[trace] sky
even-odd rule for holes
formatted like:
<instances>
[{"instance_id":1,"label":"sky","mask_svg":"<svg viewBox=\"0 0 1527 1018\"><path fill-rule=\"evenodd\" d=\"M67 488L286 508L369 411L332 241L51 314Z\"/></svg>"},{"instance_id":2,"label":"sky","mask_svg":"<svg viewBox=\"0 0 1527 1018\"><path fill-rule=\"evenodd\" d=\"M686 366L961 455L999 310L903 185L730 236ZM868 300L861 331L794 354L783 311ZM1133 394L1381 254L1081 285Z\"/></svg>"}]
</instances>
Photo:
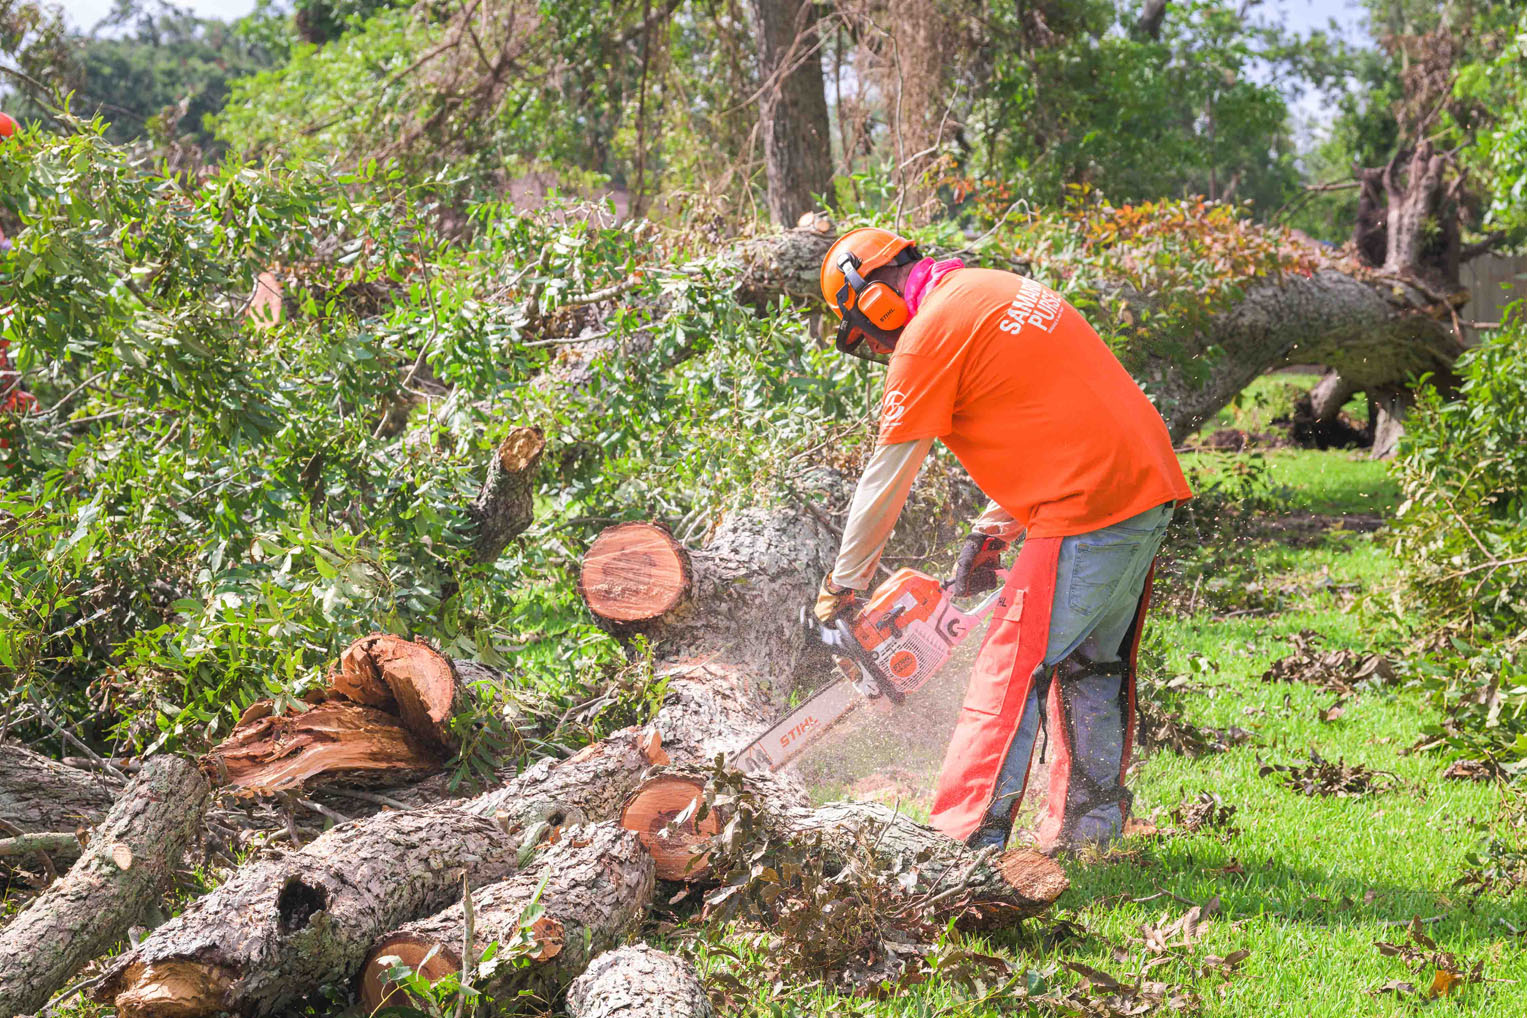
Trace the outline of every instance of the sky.
<instances>
[{"instance_id":1,"label":"sky","mask_svg":"<svg viewBox=\"0 0 1527 1018\"><path fill-rule=\"evenodd\" d=\"M202 17L232 20L249 13L255 6L254 0L180 0L175 6L190 9ZM61 4L67 21L76 29L87 30L110 12L114 5L114 0L62 0Z\"/></svg>"}]
</instances>

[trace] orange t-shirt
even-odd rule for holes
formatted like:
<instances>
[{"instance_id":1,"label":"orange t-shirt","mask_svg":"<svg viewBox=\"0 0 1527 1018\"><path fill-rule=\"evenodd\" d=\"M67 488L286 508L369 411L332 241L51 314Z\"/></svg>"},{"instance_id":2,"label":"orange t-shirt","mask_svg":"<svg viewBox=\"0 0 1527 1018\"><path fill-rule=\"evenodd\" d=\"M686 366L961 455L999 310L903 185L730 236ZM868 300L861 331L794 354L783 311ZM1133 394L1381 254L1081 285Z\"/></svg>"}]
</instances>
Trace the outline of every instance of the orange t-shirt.
<instances>
[{"instance_id":1,"label":"orange t-shirt","mask_svg":"<svg viewBox=\"0 0 1527 1018\"><path fill-rule=\"evenodd\" d=\"M1071 536L1110 525L1162 504L1191 497L1162 417L1083 316L1056 292L1031 279L999 270L959 269L941 280L903 331L889 363L878 441L886 445L936 436L952 450L980 488L1037 537Z\"/></svg>"}]
</instances>

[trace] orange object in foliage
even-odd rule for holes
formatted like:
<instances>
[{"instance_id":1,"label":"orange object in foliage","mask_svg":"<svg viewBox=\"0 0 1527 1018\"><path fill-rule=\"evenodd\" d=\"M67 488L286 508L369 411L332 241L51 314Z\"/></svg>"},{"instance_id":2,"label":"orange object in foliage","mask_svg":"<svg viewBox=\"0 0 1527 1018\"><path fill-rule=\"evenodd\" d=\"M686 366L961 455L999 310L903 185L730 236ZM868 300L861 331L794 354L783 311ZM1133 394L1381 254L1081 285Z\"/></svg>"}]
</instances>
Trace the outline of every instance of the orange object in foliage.
<instances>
[{"instance_id":1,"label":"orange object in foliage","mask_svg":"<svg viewBox=\"0 0 1527 1018\"><path fill-rule=\"evenodd\" d=\"M18 125L16 121L7 114L0 112L0 137L9 137L15 134L18 129Z\"/></svg>"},{"instance_id":2,"label":"orange object in foliage","mask_svg":"<svg viewBox=\"0 0 1527 1018\"><path fill-rule=\"evenodd\" d=\"M1034 537L1063 537L1092 531L1190 495L1163 418L1087 321L1058 293L1032 279L997 270L961 269L952 272L927 295L895 346L885 385L879 437L882 445L938 437L955 453L975 483Z\"/></svg>"}]
</instances>

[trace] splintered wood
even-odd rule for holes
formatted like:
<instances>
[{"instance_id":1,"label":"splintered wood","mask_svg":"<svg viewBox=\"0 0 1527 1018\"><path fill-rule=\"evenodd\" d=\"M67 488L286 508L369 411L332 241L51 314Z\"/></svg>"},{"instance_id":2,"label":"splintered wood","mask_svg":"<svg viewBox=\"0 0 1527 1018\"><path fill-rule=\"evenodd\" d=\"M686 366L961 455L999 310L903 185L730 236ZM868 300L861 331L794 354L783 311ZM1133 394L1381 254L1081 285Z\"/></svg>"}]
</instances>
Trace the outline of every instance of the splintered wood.
<instances>
[{"instance_id":1,"label":"splintered wood","mask_svg":"<svg viewBox=\"0 0 1527 1018\"><path fill-rule=\"evenodd\" d=\"M253 704L240 719L231 736L209 753L203 765L216 782L255 793L271 793L303 788L317 783L398 784L438 771L456 746L448 725L457 707L459 684L450 661L427 646L395 635L375 634L355 642L343 652L328 689L299 713L275 714L273 700Z\"/></svg>"}]
</instances>

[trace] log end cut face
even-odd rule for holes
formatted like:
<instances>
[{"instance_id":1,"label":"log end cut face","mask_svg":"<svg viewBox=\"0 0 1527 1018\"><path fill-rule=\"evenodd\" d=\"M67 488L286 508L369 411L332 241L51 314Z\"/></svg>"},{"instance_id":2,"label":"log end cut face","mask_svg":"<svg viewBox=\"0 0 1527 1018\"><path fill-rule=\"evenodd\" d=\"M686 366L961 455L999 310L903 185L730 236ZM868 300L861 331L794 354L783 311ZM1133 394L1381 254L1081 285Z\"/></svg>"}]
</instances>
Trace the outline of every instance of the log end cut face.
<instances>
[{"instance_id":1,"label":"log end cut face","mask_svg":"<svg viewBox=\"0 0 1527 1018\"><path fill-rule=\"evenodd\" d=\"M690 573L686 553L664 528L652 523L627 523L608 528L595 538L583 560L580 578L580 590L591 611L600 618L615 623L629 624L655 619L678 607L690 589Z\"/></svg>"},{"instance_id":2,"label":"log end cut face","mask_svg":"<svg viewBox=\"0 0 1527 1018\"><path fill-rule=\"evenodd\" d=\"M407 933L395 933L369 958L361 977L360 996L368 1014L383 1006L403 1006L409 1003L407 995L390 977L401 965L432 983L460 969L459 945L455 950L441 943L437 938Z\"/></svg>"},{"instance_id":3,"label":"log end cut face","mask_svg":"<svg viewBox=\"0 0 1527 1018\"><path fill-rule=\"evenodd\" d=\"M677 881L693 881L703 876L707 868L706 843L719 832L720 824L715 811L702 811L704 784L697 779L675 775L659 775L643 783L628 799L621 813L621 827L635 833L653 857L658 879Z\"/></svg>"},{"instance_id":4,"label":"log end cut face","mask_svg":"<svg viewBox=\"0 0 1527 1018\"><path fill-rule=\"evenodd\" d=\"M113 997L119 1018L192 1018L217 1013L226 1009L225 995L236 979L231 971L221 966L180 959L149 964L135 964L128 967L112 985L119 987Z\"/></svg>"},{"instance_id":5,"label":"log end cut face","mask_svg":"<svg viewBox=\"0 0 1527 1018\"><path fill-rule=\"evenodd\" d=\"M1008 851L1000 859L998 867L1003 879L1023 900L1039 903L1053 902L1069 888L1069 880L1062 866L1053 859L1038 852L1024 849Z\"/></svg>"}]
</instances>

